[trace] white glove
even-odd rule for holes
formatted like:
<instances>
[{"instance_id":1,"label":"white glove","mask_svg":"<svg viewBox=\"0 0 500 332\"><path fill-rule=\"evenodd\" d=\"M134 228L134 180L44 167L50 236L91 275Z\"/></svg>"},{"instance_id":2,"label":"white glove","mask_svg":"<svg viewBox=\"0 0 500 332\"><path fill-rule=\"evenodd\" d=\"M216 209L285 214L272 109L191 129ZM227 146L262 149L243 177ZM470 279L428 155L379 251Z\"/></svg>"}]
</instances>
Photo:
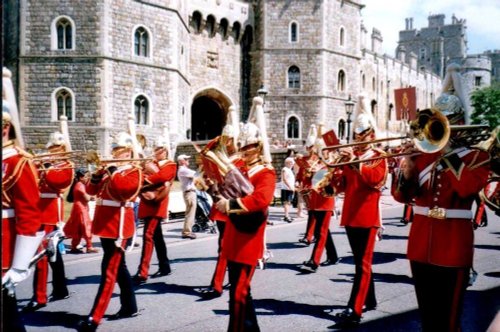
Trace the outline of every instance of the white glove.
<instances>
[{"instance_id":1,"label":"white glove","mask_svg":"<svg viewBox=\"0 0 500 332\"><path fill-rule=\"evenodd\" d=\"M57 257L57 253L59 241L62 238L64 238L64 233L61 229L57 229L47 235L48 240L47 249L48 255L50 262L54 263L56 261Z\"/></svg>"},{"instance_id":2,"label":"white glove","mask_svg":"<svg viewBox=\"0 0 500 332\"><path fill-rule=\"evenodd\" d=\"M40 232L33 236L17 235L15 245L13 262L11 267L2 278L2 285L7 289L9 294L13 294L16 285L30 276L30 264L31 260L36 253L43 238L44 232Z\"/></svg>"},{"instance_id":3,"label":"white glove","mask_svg":"<svg viewBox=\"0 0 500 332\"><path fill-rule=\"evenodd\" d=\"M2 283L3 287L7 289L9 295L13 295L14 294L15 286L20 282L28 278L31 272L31 270L30 269L24 270L19 270L14 268L10 268L2 278Z\"/></svg>"}]
</instances>

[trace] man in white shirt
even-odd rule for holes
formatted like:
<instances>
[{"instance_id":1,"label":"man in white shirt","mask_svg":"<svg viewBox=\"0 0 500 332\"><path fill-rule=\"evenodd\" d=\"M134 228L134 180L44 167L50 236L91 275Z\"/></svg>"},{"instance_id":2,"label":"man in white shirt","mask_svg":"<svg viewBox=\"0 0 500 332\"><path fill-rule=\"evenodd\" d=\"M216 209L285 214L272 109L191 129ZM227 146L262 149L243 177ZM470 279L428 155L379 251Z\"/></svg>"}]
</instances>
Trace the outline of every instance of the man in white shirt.
<instances>
[{"instance_id":1,"label":"man in white shirt","mask_svg":"<svg viewBox=\"0 0 500 332\"><path fill-rule=\"evenodd\" d=\"M189 160L190 156L182 154L177 157L177 159L179 166L177 175L181 184L181 186L186 207L184 224L182 234L182 238L196 239L196 235L192 231L192 227L194 223L197 204L196 192L196 188L193 181L196 173L194 170L189 169Z\"/></svg>"},{"instance_id":2,"label":"man in white shirt","mask_svg":"<svg viewBox=\"0 0 500 332\"><path fill-rule=\"evenodd\" d=\"M292 204L295 186L295 176L293 172L294 159L291 157L285 158L285 165L282 169L281 176L282 187L281 194L281 199L284 209L284 221L289 223L294 220L289 216L290 208Z\"/></svg>"}]
</instances>

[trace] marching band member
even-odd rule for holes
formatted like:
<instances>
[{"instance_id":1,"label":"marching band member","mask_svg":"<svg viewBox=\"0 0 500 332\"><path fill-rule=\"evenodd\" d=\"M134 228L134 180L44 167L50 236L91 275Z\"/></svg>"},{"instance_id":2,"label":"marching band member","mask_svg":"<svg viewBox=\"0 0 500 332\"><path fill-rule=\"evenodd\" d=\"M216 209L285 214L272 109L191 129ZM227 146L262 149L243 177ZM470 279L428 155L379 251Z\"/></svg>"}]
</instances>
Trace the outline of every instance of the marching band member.
<instances>
[{"instance_id":1,"label":"marching band member","mask_svg":"<svg viewBox=\"0 0 500 332\"><path fill-rule=\"evenodd\" d=\"M166 132L164 135L158 137L154 144L154 161L146 163L145 168L145 183L141 190L138 218L144 220L143 243L140 262L137 273L133 279L135 284L145 283L148 278L148 274L153 248L153 244L156 251L158 261L159 269L153 276L154 277L169 275L171 270L161 226L163 220L167 218L170 187L175 178L177 168L177 164L170 159L170 143Z\"/></svg>"},{"instance_id":2,"label":"marching band member","mask_svg":"<svg viewBox=\"0 0 500 332\"><path fill-rule=\"evenodd\" d=\"M411 157L405 157L406 167L402 168L393 181L392 192L395 199L405 203L415 198L414 216L409 236L407 254L410 263L422 325L423 331L461 331L460 322L465 292L468 285L470 271L473 263L474 241L474 228L471 209L475 196L486 185L490 169L488 152L466 146L452 147L453 131L447 145L438 152L422 154ZM464 111L455 95L442 93L436 104L452 125L464 124ZM456 65L450 65L444 85L453 84L461 78L456 71Z\"/></svg>"},{"instance_id":3,"label":"marching band member","mask_svg":"<svg viewBox=\"0 0 500 332\"><path fill-rule=\"evenodd\" d=\"M64 210L63 193L71 186L74 175L74 164L67 159L51 162L49 156L47 160L42 159L39 169L39 176L40 180L39 185L40 194L39 207L43 227L46 235L57 229L62 227L64 216ZM53 301L69 298L69 295L65 273L64 264L61 252L57 249L55 262L49 261L47 257L42 258L37 264L34 275L33 284L34 293L32 299L22 310L26 312L32 312L44 307L47 305L47 297L48 265L52 270L52 284L53 288L50 300ZM55 132L50 135L49 140L46 146L49 154L67 152L66 141L65 136L60 132Z\"/></svg>"},{"instance_id":4,"label":"marching band member","mask_svg":"<svg viewBox=\"0 0 500 332\"><path fill-rule=\"evenodd\" d=\"M15 286L29 276L30 261L35 254L43 236L43 232L39 232L41 228L41 217L38 206L39 197L38 184L38 176L35 168L30 159L30 155L22 149L22 138L17 113L17 109L10 79L12 73L3 67L2 138L2 271L2 328L6 331L25 331L25 327L18 313L17 302L15 294Z\"/></svg>"},{"instance_id":5,"label":"marching band member","mask_svg":"<svg viewBox=\"0 0 500 332\"><path fill-rule=\"evenodd\" d=\"M333 188L331 191L332 195L325 195L313 189L310 192L310 199L308 211L311 219L314 220L314 236L316 240L312 252L311 257L308 261L304 261L299 270L306 272L313 273L317 271L319 265L324 266L333 265L337 263L339 259L329 227L332 215L335 208L335 199L333 193ZM319 136L316 140L312 150L311 150L317 158L324 146L324 140ZM312 171L313 174L321 169L325 169L326 167L323 162L319 160ZM327 258L324 262L320 263L325 248Z\"/></svg>"},{"instance_id":6,"label":"marching band member","mask_svg":"<svg viewBox=\"0 0 500 332\"><path fill-rule=\"evenodd\" d=\"M218 245L218 256L216 265L211 282L209 287L201 290L201 296L207 300L222 296L224 279L227 267L227 260L222 254L221 249L226 227L226 223L230 222L228 215L220 211L216 208L216 204L213 204L209 215L209 219L215 221L219 232ZM235 127L231 124L227 124L223 129L221 135L209 142L205 148L207 150L220 148L225 150L230 159L238 168L242 167L243 161L235 154L236 150L235 143ZM213 183L212 190L217 184L212 179L208 179ZM214 202L219 198L216 196Z\"/></svg>"},{"instance_id":7,"label":"marching band member","mask_svg":"<svg viewBox=\"0 0 500 332\"><path fill-rule=\"evenodd\" d=\"M337 193L344 192L345 195L340 225L344 226L354 258L355 268L354 280L347 308L336 316L340 319L334 327L347 327L359 324L363 311L371 310L377 307L372 270L372 263L376 239L382 226L379 203L381 195L381 189L385 184L388 172L386 158L374 161L361 162L353 165L341 166L341 170L332 177L332 183ZM355 118L353 138L354 142L370 142L376 138L376 128L375 121L364 105L364 100L360 97L359 104L361 108ZM368 144L341 149L340 153L348 161L356 159L360 160L377 157L383 155L384 151L372 147Z\"/></svg>"},{"instance_id":8,"label":"marching band member","mask_svg":"<svg viewBox=\"0 0 500 332\"><path fill-rule=\"evenodd\" d=\"M87 192L91 195L96 195L96 209L93 224L93 233L100 237L104 254L101 267L102 273L99 288L91 311L87 319L79 323L79 331L95 331L102 320L112 295L114 286L117 281L121 291L120 295L121 309L109 319L118 319L136 316L138 312L132 280L125 262L125 249L131 245L131 240L134 234L135 226L133 203L140 190L143 180L142 170L132 162L121 162L109 165L106 169L101 169L94 173L86 187ZM130 159L133 151L133 139L128 133L120 132L114 138L112 145L112 153L113 159Z\"/></svg>"},{"instance_id":9,"label":"marching band member","mask_svg":"<svg viewBox=\"0 0 500 332\"><path fill-rule=\"evenodd\" d=\"M243 197L232 199L220 198L216 205L218 210L228 215L231 221L226 224L225 234L222 243L222 254L228 262L230 289L230 296L229 307L230 315L228 331L259 331L257 320L250 291L250 285L258 260L262 258L264 253L264 237L269 206L273 199L276 180L276 173L270 164L270 158L262 106L262 98L255 96L254 101L256 120L259 126L249 122L242 126L239 138L241 157L245 163L248 177L254 188L253 192Z\"/></svg>"},{"instance_id":10,"label":"marching band member","mask_svg":"<svg viewBox=\"0 0 500 332\"><path fill-rule=\"evenodd\" d=\"M317 136L317 129L315 125L311 125L305 147L306 147L307 155L295 161L299 164L299 169L297 173L296 180L298 184L298 194L302 196L307 211L308 217L305 235L298 241L308 246L312 243L315 227L315 222L316 222L310 209L310 195L312 183L312 175L313 177L315 167L319 161L319 158L315 151L314 146Z\"/></svg>"}]
</instances>

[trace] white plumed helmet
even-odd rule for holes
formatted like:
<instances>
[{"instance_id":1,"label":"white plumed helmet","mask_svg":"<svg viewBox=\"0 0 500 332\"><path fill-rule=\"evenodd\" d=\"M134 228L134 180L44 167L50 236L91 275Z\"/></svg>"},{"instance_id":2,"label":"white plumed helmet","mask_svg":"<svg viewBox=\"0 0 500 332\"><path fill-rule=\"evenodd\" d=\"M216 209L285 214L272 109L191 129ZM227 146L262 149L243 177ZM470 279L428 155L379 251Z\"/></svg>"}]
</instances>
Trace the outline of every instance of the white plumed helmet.
<instances>
[{"instance_id":1,"label":"white plumed helmet","mask_svg":"<svg viewBox=\"0 0 500 332\"><path fill-rule=\"evenodd\" d=\"M65 146L66 148L66 141L65 137L61 132L57 131L50 134L49 139L46 145L47 150L48 149L55 146Z\"/></svg>"},{"instance_id":2,"label":"white plumed helmet","mask_svg":"<svg viewBox=\"0 0 500 332\"><path fill-rule=\"evenodd\" d=\"M238 139L240 150L247 146L258 143L262 145L262 158L265 163L270 163L272 159L271 157L269 145L267 137L267 133L264 114L262 105L264 100L260 97L254 97L253 102L248 121L240 129Z\"/></svg>"},{"instance_id":3,"label":"white plumed helmet","mask_svg":"<svg viewBox=\"0 0 500 332\"><path fill-rule=\"evenodd\" d=\"M113 139L111 146L112 149L121 148L128 148L132 149L134 144L134 142L131 135L125 132L119 132Z\"/></svg>"},{"instance_id":4,"label":"white plumed helmet","mask_svg":"<svg viewBox=\"0 0 500 332\"><path fill-rule=\"evenodd\" d=\"M310 127L306 142L306 147L308 148L313 147L316 141L317 135L317 129L316 125L312 124Z\"/></svg>"},{"instance_id":5,"label":"white plumed helmet","mask_svg":"<svg viewBox=\"0 0 500 332\"><path fill-rule=\"evenodd\" d=\"M364 95L358 95L358 101L357 106L354 118L353 129L353 133L360 134L365 131L369 129L373 129L376 135L378 130L376 124L375 120L372 113L368 109L366 104L366 100Z\"/></svg>"}]
</instances>

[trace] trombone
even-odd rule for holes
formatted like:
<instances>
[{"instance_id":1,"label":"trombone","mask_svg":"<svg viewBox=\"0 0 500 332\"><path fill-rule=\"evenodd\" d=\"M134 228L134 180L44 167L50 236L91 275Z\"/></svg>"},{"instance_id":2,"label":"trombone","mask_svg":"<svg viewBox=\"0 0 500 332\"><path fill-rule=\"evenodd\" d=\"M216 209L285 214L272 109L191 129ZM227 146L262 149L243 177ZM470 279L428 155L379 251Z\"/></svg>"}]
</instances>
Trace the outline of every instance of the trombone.
<instances>
[{"instance_id":1,"label":"trombone","mask_svg":"<svg viewBox=\"0 0 500 332\"><path fill-rule=\"evenodd\" d=\"M46 160L50 161L57 160L64 160L72 158L74 158L75 157L71 155L80 155L84 152L80 150L76 150L72 151L55 152L51 153L45 153L34 155L31 160Z\"/></svg>"},{"instance_id":2,"label":"trombone","mask_svg":"<svg viewBox=\"0 0 500 332\"><path fill-rule=\"evenodd\" d=\"M458 146L472 146L489 137L488 126L484 125L450 125L448 120L445 115L438 111L433 109L427 109L419 112L416 119L410 123L410 131L408 135L398 137L377 139L367 142L356 142L348 144L337 145L324 148L323 151L330 151L350 147L360 146L396 140L411 140L413 144L414 149L397 153L390 153L371 158L351 160L350 161L329 163L328 161L323 160L328 167L332 168L389 158L418 155L424 153L434 153L443 149L449 142L453 145ZM459 133L450 138L452 130Z\"/></svg>"},{"instance_id":3,"label":"trombone","mask_svg":"<svg viewBox=\"0 0 500 332\"><path fill-rule=\"evenodd\" d=\"M85 159L88 165L89 164L94 164L98 166L104 167L108 164L119 163L135 163L133 162L142 163L152 161L155 159L153 158L138 158L116 159L101 159L98 153L94 150L91 150L87 152Z\"/></svg>"}]
</instances>

